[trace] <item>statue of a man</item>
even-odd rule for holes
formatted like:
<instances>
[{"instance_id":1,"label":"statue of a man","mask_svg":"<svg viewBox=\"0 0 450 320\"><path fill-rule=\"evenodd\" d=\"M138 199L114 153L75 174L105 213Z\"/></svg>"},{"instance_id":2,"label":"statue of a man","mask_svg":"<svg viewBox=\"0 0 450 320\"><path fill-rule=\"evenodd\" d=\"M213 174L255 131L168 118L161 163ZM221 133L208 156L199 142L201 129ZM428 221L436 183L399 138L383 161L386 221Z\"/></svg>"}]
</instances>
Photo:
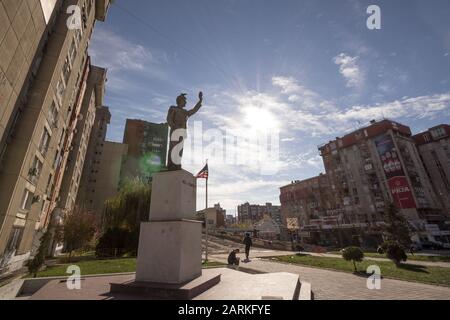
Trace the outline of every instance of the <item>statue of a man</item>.
<instances>
[{"instance_id":1,"label":"statue of a man","mask_svg":"<svg viewBox=\"0 0 450 320\"><path fill-rule=\"evenodd\" d=\"M168 112L167 121L170 128L170 138L168 158L168 170L171 171L181 170L181 159L183 155L183 144L186 137L187 119L197 113L202 106L203 98L203 93L199 92L199 101L195 107L191 110L186 110L185 108L187 101L186 94L182 94L176 99L177 106L171 106Z\"/></svg>"}]
</instances>

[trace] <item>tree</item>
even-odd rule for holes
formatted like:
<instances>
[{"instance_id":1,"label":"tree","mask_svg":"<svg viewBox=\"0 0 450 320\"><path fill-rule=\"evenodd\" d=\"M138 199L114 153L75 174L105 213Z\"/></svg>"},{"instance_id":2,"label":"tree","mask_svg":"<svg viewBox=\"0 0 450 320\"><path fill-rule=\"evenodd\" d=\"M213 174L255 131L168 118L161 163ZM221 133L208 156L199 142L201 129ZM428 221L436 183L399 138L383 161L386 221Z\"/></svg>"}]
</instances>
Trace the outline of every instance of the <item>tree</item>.
<instances>
[{"instance_id":1,"label":"tree","mask_svg":"<svg viewBox=\"0 0 450 320\"><path fill-rule=\"evenodd\" d=\"M354 265L354 269L356 273L357 269L356 262L360 262L363 260L364 256L364 254L362 250L358 247L346 247L342 252L342 254L343 258L347 261L352 261Z\"/></svg>"},{"instance_id":2,"label":"tree","mask_svg":"<svg viewBox=\"0 0 450 320\"><path fill-rule=\"evenodd\" d=\"M105 202L105 209L103 214L102 225L103 234L100 239L96 247L97 255L121 255L127 253L136 254L139 240L140 226L142 222L148 221L150 209L151 197L151 186L148 181L137 178L136 179L128 180L124 182L117 196ZM124 236L127 241L122 241Z\"/></svg>"},{"instance_id":3,"label":"tree","mask_svg":"<svg viewBox=\"0 0 450 320\"><path fill-rule=\"evenodd\" d=\"M391 203L386 209L384 215L386 225L384 228L384 232L388 242L396 242L401 245L405 247L409 247L412 243L408 226L406 219L399 213L395 205Z\"/></svg>"},{"instance_id":4,"label":"tree","mask_svg":"<svg viewBox=\"0 0 450 320\"><path fill-rule=\"evenodd\" d=\"M46 256L51 240L52 236L51 231L49 226L47 229L41 237L39 247L37 252L33 259L29 261L27 265L29 273L35 278L37 277L37 274L43 265L44 265Z\"/></svg>"},{"instance_id":5,"label":"tree","mask_svg":"<svg viewBox=\"0 0 450 320\"><path fill-rule=\"evenodd\" d=\"M358 235L352 235L352 246L356 247L360 247L361 245L360 240L360 236Z\"/></svg>"},{"instance_id":6,"label":"tree","mask_svg":"<svg viewBox=\"0 0 450 320\"><path fill-rule=\"evenodd\" d=\"M65 245L65 249L69 254L68 260L70 261L73 252L84 247L94 236L96 231L96 225L95 216L91 213L81 209L77 207L65 216L63 223L62 230L62 237Z\"/></svg>"},{"instance_id":7,"label":"tree","mask_svg":"<svg viewBox=\"0 0 450 320\"><path fill-rule=\"evenodd\" d=\"M389 259L393 261L397 267L401 265L402 260L403 262L407 261L407 256L404 249L401 245L396 242L387 242L383 244L383 248L386 253L386 255Z\"/></svg>"}]
</instances>

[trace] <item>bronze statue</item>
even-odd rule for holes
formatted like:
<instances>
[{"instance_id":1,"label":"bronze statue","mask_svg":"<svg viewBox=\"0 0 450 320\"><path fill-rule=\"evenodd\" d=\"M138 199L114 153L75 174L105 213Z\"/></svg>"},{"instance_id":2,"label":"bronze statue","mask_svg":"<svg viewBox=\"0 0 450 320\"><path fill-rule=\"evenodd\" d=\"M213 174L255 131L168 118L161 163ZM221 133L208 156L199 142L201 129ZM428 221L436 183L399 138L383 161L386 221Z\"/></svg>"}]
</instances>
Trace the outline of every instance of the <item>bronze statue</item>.
<instances>
[{"instance_id":1,"label":"bronze statue","mask_svg":"<svg viewBox=\"0 0 450 320\"><path fill-rule=\"evenodd\" d=\"M199 92L199 101L192 110L186 110L185 108L187 101L186 94L182 94L176 99L177 106L171 106L168 112L167 121L170 128L170 137L168 157L168 170L171 171L181 170L181 159L183 155L183 143L186 138L187 120L192 116L197 113L202 106L203 98L203 93Z\"/></svg>"}]
</instances>

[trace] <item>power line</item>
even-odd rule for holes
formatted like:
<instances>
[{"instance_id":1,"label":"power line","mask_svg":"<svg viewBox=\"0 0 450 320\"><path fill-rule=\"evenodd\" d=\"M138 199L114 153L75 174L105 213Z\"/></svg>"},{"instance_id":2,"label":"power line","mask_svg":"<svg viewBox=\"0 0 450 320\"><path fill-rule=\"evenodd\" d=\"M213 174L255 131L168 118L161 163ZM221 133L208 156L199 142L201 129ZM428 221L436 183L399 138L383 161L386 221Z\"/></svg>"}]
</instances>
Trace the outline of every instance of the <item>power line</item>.
<instances>
[{"instance_id":1,"label":"power line","mask_svg":"<svg viewBox=\"0 0 450 320\"><path fill-rule=\"evenodd\" d=\"M122 6L116 1L113 5L124 12L149 29L159 36L164 39L177 48L181 48L193 57L198 59L201 61L205 62L218 71L224 79L229 82L239 90L243 93L245 91L240 87L239 81L236 77L232 75L227 73L224 69L188 48L179 43L150 24L145 20L129 10ZM233 79L234 83L233 83L228 79Z\"/></svg>"}]
</instances>

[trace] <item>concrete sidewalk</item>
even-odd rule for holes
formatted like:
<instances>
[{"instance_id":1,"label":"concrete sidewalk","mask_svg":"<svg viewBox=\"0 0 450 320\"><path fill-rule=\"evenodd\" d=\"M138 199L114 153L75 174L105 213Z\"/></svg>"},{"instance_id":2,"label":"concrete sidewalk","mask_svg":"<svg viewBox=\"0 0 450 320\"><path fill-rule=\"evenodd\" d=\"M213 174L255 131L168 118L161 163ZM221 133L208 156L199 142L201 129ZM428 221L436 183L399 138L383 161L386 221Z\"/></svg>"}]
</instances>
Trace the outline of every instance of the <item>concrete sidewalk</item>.
<instances>
[{"instance_id":1,"label":"concrete sidewalk","mask_svg":"<svg viewBox=\"0 0 450 320\"><path fill-rule=\"evenodd\" d=\"M285 272L298 274L301 281L311 283L315 300L450 300L450 287L444 287L418 283L389 279L383 278L381 281L381 290L369 290L367 287L367 278L348 273L281 263L255 258L248 263L242 264L243 267L257 271L270 273L277 272ZM223 257L217 256L211 256L211 258L224 262Z\"/></svg>"}]
</instances>

